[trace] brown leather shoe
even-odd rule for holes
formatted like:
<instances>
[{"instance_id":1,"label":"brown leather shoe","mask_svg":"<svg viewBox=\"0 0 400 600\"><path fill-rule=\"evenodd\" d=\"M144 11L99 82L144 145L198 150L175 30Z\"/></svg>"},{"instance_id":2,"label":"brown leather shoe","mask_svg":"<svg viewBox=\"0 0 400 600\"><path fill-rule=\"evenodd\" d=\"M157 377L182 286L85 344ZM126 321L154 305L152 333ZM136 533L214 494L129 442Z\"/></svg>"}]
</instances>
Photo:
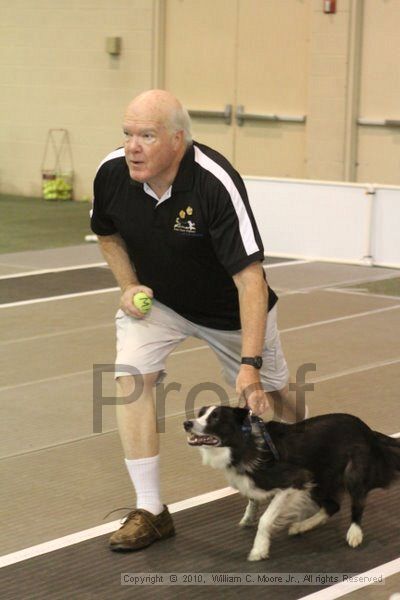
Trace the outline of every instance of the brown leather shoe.
<instances>
[{"instance_id":1,"label":"brown leather shoe","mask_svg":"<svg viewBox=\"0 0 400 600\"><path fill-rule=\"evenodd\" d=\"M129 551L138 550L146 547L158 540L167 538L175 535L175 531L173 521L166 505L163 510L159 515L155 515L144 509L133 509L127 516L121 528L112 534L109 540L109 546L112 551Z\"/></svg>"}]
</instances>

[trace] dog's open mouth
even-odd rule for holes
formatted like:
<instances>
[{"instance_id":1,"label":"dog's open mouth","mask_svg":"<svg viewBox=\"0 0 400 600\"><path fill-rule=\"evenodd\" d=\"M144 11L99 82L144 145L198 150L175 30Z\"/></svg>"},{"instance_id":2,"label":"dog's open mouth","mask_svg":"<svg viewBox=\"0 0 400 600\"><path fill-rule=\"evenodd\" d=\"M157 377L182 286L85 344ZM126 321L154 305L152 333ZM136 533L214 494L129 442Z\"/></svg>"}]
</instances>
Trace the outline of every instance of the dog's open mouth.
<instances>
[{"instance_id":1,"label":"dog's open mouth","mask_svg":"<svg viewBox=\"0 0 400 600\"><path fill-rule=\"evenodd\" d=\"M198 446L202 445L217 446L220 444L220 441L217 437L209 435L199 435L192 433L188 436L187 440L189 445Z\"/></svg>"}]
</instances>

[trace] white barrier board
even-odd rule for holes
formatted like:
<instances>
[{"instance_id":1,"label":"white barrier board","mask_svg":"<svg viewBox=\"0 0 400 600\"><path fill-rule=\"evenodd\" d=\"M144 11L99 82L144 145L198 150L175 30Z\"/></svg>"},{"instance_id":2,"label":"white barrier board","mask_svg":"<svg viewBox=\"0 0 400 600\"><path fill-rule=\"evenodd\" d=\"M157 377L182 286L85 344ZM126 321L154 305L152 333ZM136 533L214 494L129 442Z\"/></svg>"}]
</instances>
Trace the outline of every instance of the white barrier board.
<instances>
[{"instance_id":1,"label":"white barrier board","mask_svg":"<svg viewBox=\"0 0 400 600\"><path fill-rule=\"evenodd\" d=\"M373 229L371 235L371 244L374 263L378 265L393 267L400 267L400 188L376 188L373 212Z\"/></svg>"},{"instance_id":2,"label":"white barrier board","mask_svg":"<svg viewBox=\"0 0 400 600\"><path fill-rule=\"evenodd\" d=\"M354 184L289 180L281 180L266 178L244 177L245 183L267 255L285 256L353 263L369 263L387 265L400 267L400 234L400 188L380 188L366 184Z\"/></svg>"}]
</instances>

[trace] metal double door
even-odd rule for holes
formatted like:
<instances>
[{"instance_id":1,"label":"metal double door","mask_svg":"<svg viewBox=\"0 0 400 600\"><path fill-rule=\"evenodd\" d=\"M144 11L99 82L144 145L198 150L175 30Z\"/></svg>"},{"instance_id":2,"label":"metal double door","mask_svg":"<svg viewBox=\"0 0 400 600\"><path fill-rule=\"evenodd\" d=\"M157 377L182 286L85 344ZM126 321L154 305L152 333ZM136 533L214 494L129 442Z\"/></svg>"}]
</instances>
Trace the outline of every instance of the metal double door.
<instances>
[{"instance_id":1,"label":"metal double door","mask_svg":"<svg viewBox=\"0 0 400 600\"><path fill-rule=\"evenodd\" d=\"M195 139L222 152L243 175L305 178L305 138L307 71L310 5L309 0L286 0L282 2L260 0L167 0L165 20L165 45L164 86L180 98L191 114Z\"/></svg>"}]
</instances>

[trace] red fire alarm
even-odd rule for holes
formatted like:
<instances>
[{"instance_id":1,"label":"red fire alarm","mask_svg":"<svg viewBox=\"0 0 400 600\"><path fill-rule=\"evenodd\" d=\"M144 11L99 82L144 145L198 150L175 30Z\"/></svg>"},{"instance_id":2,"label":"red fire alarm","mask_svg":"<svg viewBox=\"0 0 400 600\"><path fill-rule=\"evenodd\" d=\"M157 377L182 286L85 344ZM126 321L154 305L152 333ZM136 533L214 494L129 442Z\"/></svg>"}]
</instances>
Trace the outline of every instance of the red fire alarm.
<instances>
[{"instance_id":1,"label":"red fire alarm","mask_svg":"<svg viewBox=\"0 0 400 600\"><path fill-rule=\"evenodd\" d=\"M324 8L324 13L328 14L332 14L336 13L336 0L323 0Z\"/></svg>"}]
</instances>

